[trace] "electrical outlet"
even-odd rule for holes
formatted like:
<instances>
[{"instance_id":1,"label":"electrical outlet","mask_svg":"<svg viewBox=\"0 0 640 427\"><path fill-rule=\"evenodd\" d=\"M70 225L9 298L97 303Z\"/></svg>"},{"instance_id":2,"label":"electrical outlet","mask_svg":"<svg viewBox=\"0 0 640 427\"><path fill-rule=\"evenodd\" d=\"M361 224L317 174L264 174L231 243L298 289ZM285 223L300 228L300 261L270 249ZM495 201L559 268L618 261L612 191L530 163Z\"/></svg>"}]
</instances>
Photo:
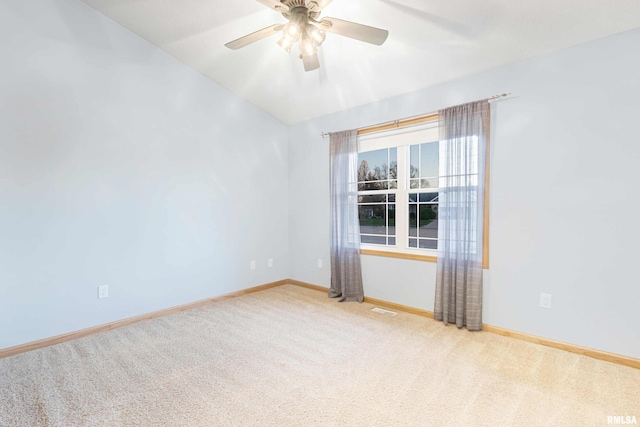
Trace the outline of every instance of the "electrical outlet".
<instances>
[{"instance_id":1,"label":"electrical outlet","mask_svg":"<svg viewBox=\"0 0 640 427\"><path fill-rule=\"evenodd\" d=\"M540 307L546 308L547 309L551 309L551 304L552 298L551 294L543 293L540 294L540 299L539 303Z\"/></svg>"},{"instance_id":2,"label":"electrical outlet","mask_svg":"<svg viewBox=\"0 0 640 427\"><path fill-rule=\"evenodd\" d=\"M320 257L317 261L317 268L323 268L323 262L321 258Z\"/></svg>"},{"instance_id":3,"label":"electrical outlet","mask_svg":"<svg viewBox=\"0 0 640 427\"><path fill-rule=\"evenodd\" d=\"M255 260L251 260L250 263L250 268L251 270L255 270L256 268L256 262Z\"/></svg>"},{"instance_id":4,"label":"electrical outlet","mask_svg":"<svg viewBox=\"0 0 640 427\"><path fill-rule=\"evenodd\" d=\"M274 259L270 258L267 263L268 265L268 267L273 267L273 260Z\"/></svg>"},{"instance_id":5,"label":"electrical outlet","mask_svg":"<svg viewBox=\"0 0 640 427\"><path fill-rule=\"evenodd\" d=\"M98 286L98 298L100 299L109 297L108 296L108 285L100 285L102 286Z\"/></svg>"}]
</instances>

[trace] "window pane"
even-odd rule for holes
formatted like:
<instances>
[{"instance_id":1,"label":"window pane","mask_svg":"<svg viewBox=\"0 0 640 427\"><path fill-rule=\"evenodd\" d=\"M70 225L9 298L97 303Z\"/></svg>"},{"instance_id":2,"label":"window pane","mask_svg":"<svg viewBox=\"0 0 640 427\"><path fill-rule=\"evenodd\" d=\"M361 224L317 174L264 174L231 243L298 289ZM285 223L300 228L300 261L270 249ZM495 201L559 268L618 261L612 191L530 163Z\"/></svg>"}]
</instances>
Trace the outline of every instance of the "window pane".
<instances>
[{"instance_id":1,"label":"window pane","mask_svg":"<svg viewBox=\"0 0 640 427\"><path fill-rule=\"evenodd\" d=\"M437 238L437 231L438 227L437 216L437 205L433 204L419 203L418 215L419 221L418 229L419 237L424 237ZM433 199L433 195L437 193L420 193L420 199ZM424 196L430 196L428 197L422 197Z\"/></svg>"},{"instance_id":2,"label":"window pane","mask_svg":"<svg viewBox=\"0 0 640 427\"><path fill-rule=\"evenodd\" d=\"M439 149L440 141L433 142L418 144L410 146L409 161L409 188L439 188Z\"/></svg>"},{"instance_id":3,"label":"window pane","mask_svg":"<svg viewBox=\"0 0 640 427\"><path fill-rule=\"evenodd\" d=\"M385 180L381 181L376 181L362 182L358 184L358 191L379 190L387 190L389 185L389 182Z\"/></svg>"},{"instance_id":4,"label":"window pane","mask_svg":"<svg viewBox=\"0 0 640 427\"><path fill-rule=\"evenodd\" d=\"M386 203L387 195L385 194L376 194L372 195L359 195L358 198L358 203L369 203L367 204L376 203Z\"/></svg>"},{"instance_id":5,"label":"window pane","mask_svg":"<svg viewBox=\"0 0 640 427\"><path fill-rule=\"evenodd\" d=\"M361 238L361 243L366 243L375 244L386 245L386 237L384 236L372 236L362 235Z\"/></svg>"},{"instance_id":6,"label":"window pane","mask_svg":"<svg viewBox=\"0 0 640 427\"><path fill-rule=\"evenodd\" d=\"M438 238L438 231L437 210L433 210L431 205L420 205L420 210L419 214L420 220L419 233L419 237Z\"/></svg>"},{"instance_id":7,"label":"window pane","mask_svg":"<svg viewBox=\"0 0 640 427\"><path fill-rule=\"evenodd\" d=\"M410 204L409 207L409 236L414 237L418 236L417 235L417 205L415 204Z\"/></svg>"},{"instance_id":8,"label":"window pane","mask_svg":"<svg viewBox=\"0 0 640 427\"><path fill-rule=\"evenodd\" d=\"M381 204L379 205L359 205L359 210L360 230L361 234L380 234L387 235L386 218L386 204Z\"/></svg>"},{"instance_id":9,"label":"window pane","mask_svg":"<svg viewBox=\"0 0 640 427\"><path fill-rule=\"evenodd\" d=\"M437 249L438 227L438 210L439 192L422 192L420 193L409 193L408 213L409 217L409 231L408 235L410 243L409 247L428 249ZM425 239L434 239L428 241Z\"/></svg>"},{"instance_id":10,"label":"window pane","mask_svg":"<svg viewBox=\"0 0 640 427\"><path fill-rule=\"evenodd\" d=\"M432 142L430 143L425 143L420 145L420 177L435 177L439 176L439 142Z\"/></svg>"},{"instance_id":11,"label":"window pane","mask_svg":"<svg viewBox=\"0 0 640 427\"><path fill-rule=\"evenodd\" d=\"M389 237L388 242L388 244L394 246L396 245L396 241L395 237Z\"/></svg>"},{"instance_id":12,"label":"window pane","mask_svg":"<svg viewBox=\"0 0 640 427\"><path fill-rule=\"evenodd\" d=\"M389 179L397 179L397 148L390 148L389 151Z\"/></svg>"},{"instance_id":13,"label":"window pane","mask_svg":"<svg viewBox=\"0 0 640 427\"><path fill-rule=\"evenodd\" d=\"M358 156L359 167L358 172L358 182L376 180L381 179L380 173L380 169L376 178L376 167L380 168L383 164L387 164L387 160L388 149L383 149L372 151L359 153Z\"/></svg>"},{"instance_id":14,"label":"window pane","mask_svg":"<svg viewBox=\"0 0 640 427\"><path fill-rule=\"evenodd\" d=\"M394 204L388 204L388 212L387 216L388 220L388 234L390 235L394 235L396 234L395 229L395 209L396 205Z\"/></svg>"},{"instance_id":15,"label":"window pane","mask_svg":"<svg viewBox=\"0 0 640 427\"><path fill-rule=\"evenodd\" d=\"M437 178L422 178L419 180L420 184L420 188L438 188L439 186L439 179Z\"/></svg>"},{"instance_id":16,"label":"window pane","mask_svg":"<svg viewBox=\"0 0 640 427\"><path fill-rule=\"evenodd\" d=\"M388 165L389 165L388 171L389 187L393 189L397 188L397 178L398 180L397 171L398 167L397 162L397 148L389 148L389 161Z\"/></svg>"},{"instance_id":17,"label":"window pane","mask_svg":"<svg viewBox=\"0 0 640 427\"><path fill-rule=\"evenodd\" d=\"M379 190L391 188L397 188L397 148L383 149L359 153L358 156L358 183L358 191L375 190Z\"/></svg>"},{"instance_id":18,"label":"window pane","mask_svg":"<svg viewBox=\"0 0 640 427\"><path fill-rule=\"evenodd\" d=\"M419 239L419 247L422 249L437 249L437 240L436 240Z\"/></svg>"},{"instance_id":19,"label":"window pane","mask_svg":"<svg viewBox=\"0 0 640 427\"><path fill-rule=\"evenodd\" d=\"M438 202L439 193L437 192L432 192L428 193L420 193L419 196L419 201L422 202Z\"/></svg>"},{"instance_id":20,"label":"window pane","mask_svg":"<svg viewBox=\"0 0 640 427\"><path fill-rule=\"evenodd\" d=\"M419 164L420 166L419 157L419 145L410 145L410 159L409 178L419 178Z\"/></svg>"}]
</instances>

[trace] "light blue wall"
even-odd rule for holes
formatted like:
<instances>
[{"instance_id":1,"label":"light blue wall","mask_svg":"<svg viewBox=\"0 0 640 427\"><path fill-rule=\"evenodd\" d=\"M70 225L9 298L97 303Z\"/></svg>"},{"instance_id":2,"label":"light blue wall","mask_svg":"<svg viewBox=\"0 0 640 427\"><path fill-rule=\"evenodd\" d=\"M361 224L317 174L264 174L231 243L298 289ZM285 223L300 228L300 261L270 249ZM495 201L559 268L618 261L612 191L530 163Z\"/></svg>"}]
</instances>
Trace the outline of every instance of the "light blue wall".
<instances>
[{"instance_id":1,"label":"light blue wall","mask_svg":"<svg viewBox=\"0 0 640 427\"><path fill-rule=\"evenodd\" d=\"M484 323L629 356L640 357L640 324L637 320L640 295L637 276L640 230L637 174L640 163L640 146L637 127L640 116L640 56L635 53L640 45L639 29L534 59L292 126L289 144L289 192L295 202L290 207L291 276L296 279L329 287L330 270L317 268L316 259L329 259L328 156L329 141L320 137L321 132L349 129L431 112L445 107L506 92L514 93L511 98L494 104L491 161L490 269L485 271ZM362 256L366 295L433 311L435 264L369 256ZM553 294L551 311L538 306L540 292Z\"/></svg>"},{"instance_id":2,"label":"light blue wall","mask_svg":"<svg viewBox=\"0 0 640 427\"><path fill-rule=\"evenodd\" d=\"M0 349L285 278L289 275L288 257L287 126L238 98L79 1L13 0L0 2L0 161ZM97 300L97 285L109 285L110 298ZM250 259L257 262L256 270L249 270ZM267 258L274 258L274 267L267 268Z\"/></svg>"}]
</instances>

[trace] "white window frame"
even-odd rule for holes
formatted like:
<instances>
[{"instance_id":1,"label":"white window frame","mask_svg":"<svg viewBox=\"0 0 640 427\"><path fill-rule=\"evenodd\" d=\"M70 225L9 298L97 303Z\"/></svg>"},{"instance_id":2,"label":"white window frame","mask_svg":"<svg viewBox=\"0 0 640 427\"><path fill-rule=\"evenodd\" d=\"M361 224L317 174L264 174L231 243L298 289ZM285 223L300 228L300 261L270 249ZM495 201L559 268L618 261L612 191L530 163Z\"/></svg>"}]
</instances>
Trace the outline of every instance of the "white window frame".
<instances>
[{"instance_id":1,"label":"white window frame","mask_svg":"<svg viewBox=\"0 0 640 427\"><path fill-rule=\"evenodd\" d=\"M409 248L409 193L416 193L425 192L424 189L411 189L409 183L410 145L439 141L438 121L432 121L422 124L368 134L360 136L358 140L359 146L358 153L388 148L397 148L398 180L397 189L393 190L396 195L395 210L396 246L360 243L361 250L401 254L419 257L424 256L436 257L437 253L436 249ZM438 189L428 189L433 192ZM379 192L388 192L384 190Z\"/></svg>"}]
</instances>

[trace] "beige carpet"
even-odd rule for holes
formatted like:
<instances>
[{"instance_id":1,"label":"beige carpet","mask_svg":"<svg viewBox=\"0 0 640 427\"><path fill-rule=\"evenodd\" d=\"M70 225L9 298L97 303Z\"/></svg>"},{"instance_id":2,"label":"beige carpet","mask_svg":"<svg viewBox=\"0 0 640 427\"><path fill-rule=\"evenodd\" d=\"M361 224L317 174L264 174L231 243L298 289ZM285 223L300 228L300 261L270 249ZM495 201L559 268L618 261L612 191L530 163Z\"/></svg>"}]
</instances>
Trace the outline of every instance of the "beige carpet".
<instances>
[{"instance_id":1,"label":"beige carpet","mask_svg":"<svg viewBox=\"0 0 640 427\"><path fill-rule=\"evenodd\" d=\"M394 317L371 312L371 304L339 303L319 292L291 285L275 288L0 360L0 426L475 426L607 426L607 416L635 416L640 423L640 371L557 350L486 333L472 333L403 312Z\"/></svg>"}]
</instances>

